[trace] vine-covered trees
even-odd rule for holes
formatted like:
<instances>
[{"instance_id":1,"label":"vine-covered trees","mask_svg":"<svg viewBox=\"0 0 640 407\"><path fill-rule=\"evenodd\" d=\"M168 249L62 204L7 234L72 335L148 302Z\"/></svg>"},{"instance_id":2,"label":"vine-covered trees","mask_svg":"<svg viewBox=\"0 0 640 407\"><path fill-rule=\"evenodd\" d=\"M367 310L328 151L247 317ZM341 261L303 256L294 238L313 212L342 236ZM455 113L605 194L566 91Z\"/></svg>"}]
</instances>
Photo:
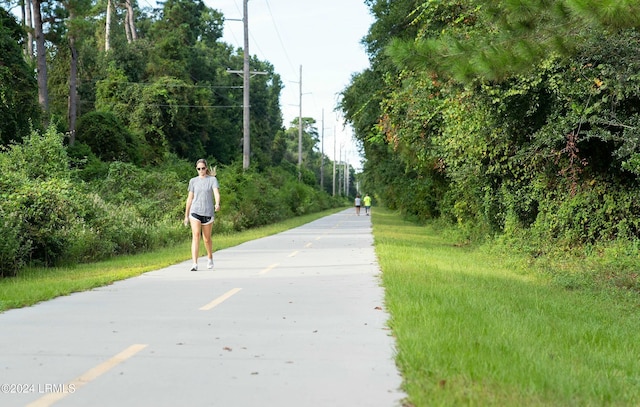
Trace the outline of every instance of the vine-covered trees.
<instances>
[{"instance_id":1,"label":"vine-covered trees","mask_svg":"<svg viewBox=\"0 0 640 407\"><path fill-rule=\"evenodd\" d=\"M40 116L37 101L37 84L31 68L25 59L21 46L25 43L26 35L16 20L14 16L0 7L0 56L2 63L0 63L0 143L4 145L21 140L29 134L31 124L37 124Z\"/></svg>"},{"instance_id":2,"label":"vine-covered trees","mask_svg":"<svg viewBox=\"0 0 640 407\"><path fill-rule=\"evenodd\" d=\"M33 3L34 16L39 13L48 24L38 25L42 19L35 18L33 23L37 48L35 58L38 76L34 76L21 52L21 46L25 45L24 34L11 14L2 9L3 64L21 81L2 80L7 107L2 124L8 130L2 132L3 143L19 139L29 133L29 123L39 127L41 118L37 111L44 111L43 125L51 121L67 132L69 145L75 142L76 119L96 111L114 116L138 142L139 155L144 163L160 163L172 154L191 159L208 156L221 163L231 164L241 155L242 121L242 78L226 71L241 69L243 61L242 50L236 50L221 41L224 17L220 12L208 7L201 1L172 0L162 3L160 10L142 9L134 3L100 2L85 0L49 0L42 3ZM270 64L253 57L251 61L252 69L268 73L251 79L251 123L253 160L258 167L273 163L271 148L277 133L284 131L279 99L283 84ZM40 109L32 109L33 103L19 103L27 98L33 99L28 87L39 92ZM99 146L103 141L87 142L87 137L100 137L84 133L84 145ZM99 157L104 151L93 151Z\"/></svg>"},{"instance_id":3,"label":"vine-covered trees","mask_svg":"<svg viewBox=\"0 0 640 407\"><path fill-rule=\"evenodd\" d=\"M367 159L364 180L385 203L424 218L441 216L456 222L470 231L520 233L527 231L546 241L560 240L569 244L594 242L604 239L640 237L640 206L634 198L639 188L638 100L640 91L636 85L639 53L636 20L640 7L632 2L565 1L551 2L540 0L509 2L440 0L410 2L369 1L370 6L377 19L364 41L371 57L371 68L355 76L343 93L342 108L363 142ZM398 13L403 6L411 10Z\"/></svg>"}]
</instances>

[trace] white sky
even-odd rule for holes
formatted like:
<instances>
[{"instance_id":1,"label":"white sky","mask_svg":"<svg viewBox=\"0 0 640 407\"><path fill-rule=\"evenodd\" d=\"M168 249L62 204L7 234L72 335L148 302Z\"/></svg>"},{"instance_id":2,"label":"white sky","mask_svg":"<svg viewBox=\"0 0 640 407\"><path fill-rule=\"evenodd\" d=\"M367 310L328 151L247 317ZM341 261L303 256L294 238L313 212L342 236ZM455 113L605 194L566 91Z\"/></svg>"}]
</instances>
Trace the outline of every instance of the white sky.
<instances>
[{"instance_id":1,"label":"white sky","mask_svg":"<svg viewBox=\"0 0 640 407\"><path fill-rule=\"evenodd\" d=\"M322 113L324 108L324 153L332 159L340 159L340 145L344 146L342 155L357 170L361 169L361 160L350 128L343 128L343 120L335 110L339 98L339 94L349 83L353 73L361 72L369 66L368 58L360 41L367 33L373 19L363 0L248 0L249 52L261 60L270 62L281 77L285 88L280 95L285 128L299 115L300 87L300 66L302 66L302 117L314 117L317 122L318 132L322 135ZM243 0L205 0L206 5L222 12L227 20L243 18ZM239 21L226 21L223 40L237 48L243 48L243 23ZM334 156L334 140L337 146Z\"/></svg>"}]
</instances>

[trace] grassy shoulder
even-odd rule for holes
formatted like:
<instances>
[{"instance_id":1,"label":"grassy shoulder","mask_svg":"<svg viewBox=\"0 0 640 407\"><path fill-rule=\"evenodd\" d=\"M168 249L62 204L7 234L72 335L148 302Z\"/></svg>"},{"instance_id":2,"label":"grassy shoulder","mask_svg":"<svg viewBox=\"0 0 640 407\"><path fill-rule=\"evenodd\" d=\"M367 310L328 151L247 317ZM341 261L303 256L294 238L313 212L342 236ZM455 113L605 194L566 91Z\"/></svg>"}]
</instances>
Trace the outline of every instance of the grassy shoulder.
<instances>
[{"instance_id":1,"label":"grassy shoulder","mask_svg":"<svg viewBox=\"0 0 640 407\"><path fill-rule=\"evenodd\" d=\"M117 257L106 261L65 267L47 268L26 268L16 277L0 279L0 312L10 309L28 306L57 297L110 284L116 281L138 276L142 274L188 260L190 256L190 230L185 227L185 241L181 244L142 254ZM333 213L344 210L344 208L338 208L317 213L305 215L274 224L237 233L213 236L214 251L238 245L244 242L275 234L310 222ZM201 245L201 254L206 253Z\"/></svg>"},{"instance_id":2,"label":"grassy shoulder","mask_svg":"<svg viewBox=\"0 0 640 407\"><path fill-rule=\"evenodd\" d=\"M382 269L387 307L392 317L389 322L397 341L397 363L404 379L403 386L408 395L408 406L472 406L563 406L640 405L640 341L638 301L620 301L620 297L594 294L591 290L566 288L554 283L551 277L528 266L524 258L503 253L498 254L484 249L460 246L434 225L420 226L402 220L400 215L377 208L373 217L376 252Z\"/></svg>"}]
</instances>

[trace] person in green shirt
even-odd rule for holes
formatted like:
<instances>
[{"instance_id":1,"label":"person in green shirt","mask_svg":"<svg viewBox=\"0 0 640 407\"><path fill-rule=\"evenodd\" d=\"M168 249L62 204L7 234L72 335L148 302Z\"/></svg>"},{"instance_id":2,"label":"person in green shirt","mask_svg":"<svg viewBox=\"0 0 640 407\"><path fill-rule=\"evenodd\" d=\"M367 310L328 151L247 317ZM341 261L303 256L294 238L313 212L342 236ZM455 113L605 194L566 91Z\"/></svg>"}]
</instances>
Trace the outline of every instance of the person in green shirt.
<instances>
[{"instance_id":1,"label":"person in green shirt","mask_svg":"<svg viewBox=\"0 0 640 407\"><path fill-rule=\"evenodd\" d=\"M370 212L371 204L371 197L367 194L365 194L364 198L363 198L365 210L366 215L369 216Z\"/></svg>"}]
</instances>

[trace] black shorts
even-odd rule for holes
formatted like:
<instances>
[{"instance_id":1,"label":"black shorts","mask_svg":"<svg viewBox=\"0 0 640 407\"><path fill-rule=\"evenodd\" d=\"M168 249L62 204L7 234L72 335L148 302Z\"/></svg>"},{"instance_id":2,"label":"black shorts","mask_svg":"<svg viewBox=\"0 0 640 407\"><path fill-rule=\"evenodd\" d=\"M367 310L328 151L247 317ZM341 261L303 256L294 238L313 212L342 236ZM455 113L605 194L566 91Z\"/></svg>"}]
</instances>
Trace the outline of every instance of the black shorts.
<instances>
[{"instance_id":1,"label":"black shorts","mask_svg":"<svg viewBox=\"0 0 640 407\"><path fill-rule=\"evenodd\" d=\"M190 216L192 218L200 221L202 225L207 225L211 223L213 223L214 218L209 216L204 216L193 213L191 213Z\"/></svg>"}]
</instances>

